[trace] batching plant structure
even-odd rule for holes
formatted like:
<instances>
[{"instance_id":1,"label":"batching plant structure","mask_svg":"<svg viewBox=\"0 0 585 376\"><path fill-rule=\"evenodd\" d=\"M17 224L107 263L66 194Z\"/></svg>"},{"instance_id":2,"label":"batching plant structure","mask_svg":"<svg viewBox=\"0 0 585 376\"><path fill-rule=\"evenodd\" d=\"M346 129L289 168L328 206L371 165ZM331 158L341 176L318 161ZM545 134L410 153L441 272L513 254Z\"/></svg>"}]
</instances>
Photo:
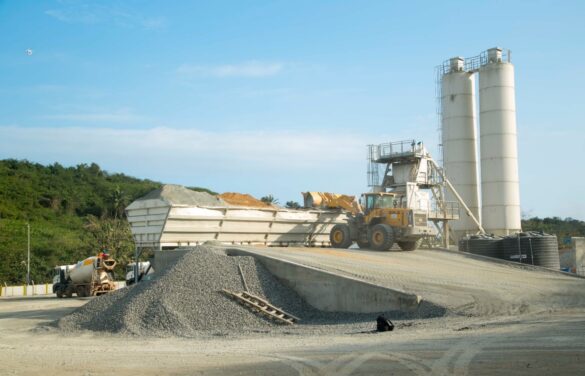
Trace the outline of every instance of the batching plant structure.
<instances>
[{"instance_id":1,"label":"batching plant structure","mask_svg":"<svg viewBox=\"0 0 585 376\"><path fill-rule=\"evenodd\" d=\"M521 232L518 168L514 77L514 68L510 61L510 54L509 50L504 53L501 48L492 48L472 58L455 57L440 65L438 70L441 123L441 138L443 153L443 167L447 176L477 218L481 218L482 225L486 232L502 236ZM478 227L468 215L459 220L452 223L453 234L456 240L467 234L477 233ZM479 83L479 143L481 190L478 189L478 177L475 96L475 79L477 75Z\"/></svg>"}]
</instances>

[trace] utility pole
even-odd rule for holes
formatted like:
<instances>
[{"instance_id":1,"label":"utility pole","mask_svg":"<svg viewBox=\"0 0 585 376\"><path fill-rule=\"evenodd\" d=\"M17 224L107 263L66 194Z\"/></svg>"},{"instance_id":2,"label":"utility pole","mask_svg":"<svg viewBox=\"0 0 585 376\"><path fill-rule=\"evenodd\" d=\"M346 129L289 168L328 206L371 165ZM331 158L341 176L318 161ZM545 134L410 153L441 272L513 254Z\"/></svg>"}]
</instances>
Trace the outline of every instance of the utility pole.
<instances>
[{"instance_id":1,"label":"utility pole","mask_svg":"<svg viewBox=\"0 0 585 376\"><path fill-rule=\"evenodd\" d=\"M27 273L26 282L28 286L30 283L30 223L27 223Z\"/></svg>"}]
</instances>

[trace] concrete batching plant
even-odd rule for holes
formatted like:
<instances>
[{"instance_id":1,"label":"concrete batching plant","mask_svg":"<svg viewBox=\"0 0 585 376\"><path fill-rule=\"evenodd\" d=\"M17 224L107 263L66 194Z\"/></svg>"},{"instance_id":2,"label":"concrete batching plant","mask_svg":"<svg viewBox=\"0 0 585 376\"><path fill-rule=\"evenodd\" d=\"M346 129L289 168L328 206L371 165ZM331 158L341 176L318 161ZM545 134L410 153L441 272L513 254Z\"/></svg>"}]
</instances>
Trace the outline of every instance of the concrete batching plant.
<instances>
[{"instance_id":1,"label":"concrete batching plant","mask_svg":"<svg viewBox=\"0 0 585 376\"><path fill-rule=\"evenodd\" d=\"M514 68L510 61L510 52L497 48L492 48L475 57L469 58L456 57L448 60L439 67L441 127L444 169L448 177L476 217L481 218L481 222L486 232L498 235L506 235L521 232L518 168L514 80ZM461 220L452 223L453 234L457 238L477 232L477 226L469 217L463 216ZM479 83L479 135L481 190L478 189L478 179L475 92L475 79L477 75ZM481 191L481 203L479 199Z\"/></svg>"}]
</instances>

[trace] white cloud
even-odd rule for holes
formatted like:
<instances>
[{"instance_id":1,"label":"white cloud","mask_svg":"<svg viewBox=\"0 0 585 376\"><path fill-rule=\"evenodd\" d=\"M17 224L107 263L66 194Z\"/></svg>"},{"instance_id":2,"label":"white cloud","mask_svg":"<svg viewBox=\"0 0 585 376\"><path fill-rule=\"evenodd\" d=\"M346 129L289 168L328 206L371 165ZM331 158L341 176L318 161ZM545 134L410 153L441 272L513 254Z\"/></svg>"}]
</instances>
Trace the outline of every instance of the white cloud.
<instances>
[{"instance_id":1,"label":"white cloud","mask_svg":"<svg viewBox=\"0 0 585 376\"><path fill-rule=\"evenodd\" d=\"M86 128L77 127L35 128L8 126L0 127L0 149L4 157L10 157L12 153L25 156L30 153L37 154L40 150L45 156L67 154L73 157L77 156L81 159L100 158L102 146L107 145L111 156L124 157L131 155L145 155L156 156L167 161L187 159L189 164L205 165L210 161L226 162L226 165L251 163L250 169L256 166L273 167L285 165L289 168L302 168L335 162L347 162L354 159L363 160L365 153L365 140L353 134L337 135L321 132L259 131L245 131L212 132L187 129L162 128L142 129ZM219 162L213 169L224 169Z\"/></svg>"},{"instance_id":2,"label":"white cloud","mask_svg":"<svg viewBox=\"0 0 585 376\"><path fill-rule=\"evenodd\" d=\"M205 76L209 76L222 78L231 77L264 77L273 76L281 73L284 68L284 63L274 62L249 61L237 64L228 64L211 66L184 64L177 69L177 73L183 77L189 78Z\"/></svg>"},{"instance_id":3,"label":"white cloud","mask_svg":"<svg viewBox=\"0 0 585 376\"><path fill-rule=\"evenodd\" d=\"M106 22L111 22L119 26L126 27L141 27L145 29L160 29L166 26L166 19L163 17L147 17L135 11L119 5L111 6L107 6L91 2L79 1L81 2L61 2L63 6L59 8L46 10L45 14L58 20L67 23L90 24L96 24Z\"/></svg>"},{"instance_id":4,"label":"white cloud","mask_svg":"<svg viewBox=\"0 0 585 376\"><path fill-rule=\"evenodd\" d=\"M71 23L80 23L89 24L98 22L99 20L98 14L94 11L83 10L79 9L75 10L71 9L50 9L45 11L45 14L58 20L62 22Z\"/></svg>"},{"instance_id":5,"label":"white cloud","mask_svg":"<svg viewBox=\"0 0 585 376\"><path fill-rule=\"evenodd\" d=\"M107 170L172 183L203 186L220 191L240 191L260 195L271 193L276 195L282 200L299 200L299 191L308 189L357 193L365 189L366 176L365 171L366 140L359 134L337 134L325 132L251 131L212 132L189 129L156 128L150 129L76 128L61 127L49 128L27 128L12 126L0 126L0 159L7 158L25 159L46 164L56 161L64 165L95 162Z\"/></svg>"},{"instance_id":6,"label":"white cloud","mask_svg":"<svg viewBox=\"0 0 585 376\"><path fill-rule=\"evenodd\" d=\"M105 123L133 123L146 120L145 118L135 114L132 110L125 108L108 112L86 112L66 113L41 116L40 119L53 120L58 120L80 122Z\"/></svg>"}]
</instances>

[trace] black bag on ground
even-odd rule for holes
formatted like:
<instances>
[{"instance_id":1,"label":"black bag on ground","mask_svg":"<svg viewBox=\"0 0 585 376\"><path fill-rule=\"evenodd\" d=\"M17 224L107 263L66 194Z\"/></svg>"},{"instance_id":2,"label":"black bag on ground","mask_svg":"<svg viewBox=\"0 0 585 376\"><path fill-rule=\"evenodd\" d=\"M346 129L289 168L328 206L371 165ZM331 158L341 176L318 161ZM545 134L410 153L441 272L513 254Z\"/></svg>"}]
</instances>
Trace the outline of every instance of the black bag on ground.
<instances>
[{"instance_id":1,"label":"black bag on ground","mask_svg":"<svg viewBox=\"0 0 585 376\"><path fill-rule=\"evenodd\" d=\"M394 327L395 327L393 323L382 315L377 317L376 322L377 320L377 332L393 331Z\"/></svg>"}]
</instances>

